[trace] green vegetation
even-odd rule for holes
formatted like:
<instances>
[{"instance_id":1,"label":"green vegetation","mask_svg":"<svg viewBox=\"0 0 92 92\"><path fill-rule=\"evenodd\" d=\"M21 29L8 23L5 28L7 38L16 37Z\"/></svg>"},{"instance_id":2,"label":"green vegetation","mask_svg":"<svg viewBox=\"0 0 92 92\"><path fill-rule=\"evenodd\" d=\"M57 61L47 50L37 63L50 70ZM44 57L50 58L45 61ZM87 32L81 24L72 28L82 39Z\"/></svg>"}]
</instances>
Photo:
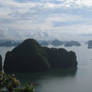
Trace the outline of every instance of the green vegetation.
<instances>
[{"instance_id":1,"label":"green vegetation","mask_svg":"<svg viewBox=\"0 0 92 92\"><path fill-rule=\"evenodd\" d=\"M15 92L34 92L34 86L27 83L26 82L23 88L17 88L16 87Z\"/></svg>"},{"instance_id":2,"label":"green vegetation","mask_svg":"<svg viewBox=\"0 0 92 92\"><path fill-rule=\"evenodd\" d=\"M31 83L31 85L27 83L23 86L21 85L20 81L16 79L14 75L4 74L6 73L0 72L0 92L4 91L7 92L34 92L34 87ZM21 86L22 86L22 87L21 88Z\"/></svg>"}]
</instances>

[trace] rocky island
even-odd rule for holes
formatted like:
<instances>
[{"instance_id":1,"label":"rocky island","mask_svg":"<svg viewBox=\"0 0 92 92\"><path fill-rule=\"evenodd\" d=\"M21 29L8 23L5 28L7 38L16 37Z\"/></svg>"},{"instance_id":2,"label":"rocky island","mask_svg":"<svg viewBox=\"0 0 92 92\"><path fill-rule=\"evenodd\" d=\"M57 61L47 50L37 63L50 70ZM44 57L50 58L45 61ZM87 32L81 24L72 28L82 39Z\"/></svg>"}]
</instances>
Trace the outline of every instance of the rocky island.
<instances>
[{"instance_id":1,"label":"rocky island","mask_svg":"<svg viewBox=\"0 0 92 92\"><path fill-rule=\"evenodd\" d=\"M18 73L33 72L42 72L50 70L48 69L59 68L76 68L77 66L77 61L76 54L72 51L68 52L68 51L62 48L58 49L54 48L41 47L43 46L39 45L37 41L33 39L28 39L26 40L22 42L24 43L22 43L13 49L13 50L6 53L5 61L4 66L4 71L7 73Z\"/></svg>"},{"instance_id":2,"label":"rocky island","mask_svg":"<svg viewBox=\"0 0 92 92\"><path fill-rule=\"evenodd\" d=\"M69 41L65 42L64 46L67 47L77 46L81 46L81 44L77 41Z\"/></svg>"},{"instance_id":3,"label":"rocky island","mask_svg":"<svg viewBox=\"0 0 92 92\"><path fill-rule=\"evenodd\" d=\"M2 70L2 56L0 54L0 73Z\"/></svg>"},{"instance_id":4,"label":"rocky island","mask_svg":"<svg viewBox=\"0 0 92 92\"><path fill-rule=\"evenodd\" d=\"M92 49L92 40L90 40L86 43L88 43L88 49Z\"/></svg>"}]
</instances>

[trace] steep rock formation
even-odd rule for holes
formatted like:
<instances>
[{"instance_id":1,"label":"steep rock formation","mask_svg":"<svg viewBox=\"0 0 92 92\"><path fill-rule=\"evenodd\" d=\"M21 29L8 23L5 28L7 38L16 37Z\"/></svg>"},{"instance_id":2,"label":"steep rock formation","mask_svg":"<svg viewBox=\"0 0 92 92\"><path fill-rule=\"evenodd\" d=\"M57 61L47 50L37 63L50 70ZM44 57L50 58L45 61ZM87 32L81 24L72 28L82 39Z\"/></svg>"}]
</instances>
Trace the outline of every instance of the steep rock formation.
<instances>
[{"instance_id":1,"label":"steep rock formation","mask_svg":"<svg viewBox=\"0 0 92 92\"><path fill-rule=\"evenodd\" d=\"M2 56L0 54L0 71L2 71Z\"/></svg>"},{"instance_id":2,"label":"steep rock formation","mask_svg":"<svg viewBox=\"0 0 92 92\"><path fill-rule=\"evenodd\" d=\"M39 72L46 71L50 68L65 68L76 67L77 65L76 57L75 53L71 51L71 52L66 51L65 49L61 49L51 48L41 47L35 40L31 39L28 39L26 40L18 46L11 51L12 52L7 52L5 60L4 69L5 72L10 73L26 72Z\"/></svg>"},{"instance_id":3,"label":"steep rock formation","mask_svg":"<svg viewBox=\"0 0 92 92\"><path fill-rule=\"evenodd\" d=\"M45 53L38 43L34 40L32 38L31 40L29 39L27 40L26 40L21 44L15 48L10 52L7 52L5 60L4 69L6 72L35 72L44 71L48 70L50 66L49 65L47 58L45 58Z\"/></svg>"},{"instance_id":4,"label":"steep rock formation","mask_svg":"<svg viewBox=\"0 0 92 92\"><path fill-rule=\"evenodd\" d=\"M52 68L72 68L77 66L77 59L76 54L72 51L68 52L68 51L62 48L57 49L55 48L45 48L47 47L43 48L46 50L48 58L48 60Z\"/></svg>"}]
</instances>

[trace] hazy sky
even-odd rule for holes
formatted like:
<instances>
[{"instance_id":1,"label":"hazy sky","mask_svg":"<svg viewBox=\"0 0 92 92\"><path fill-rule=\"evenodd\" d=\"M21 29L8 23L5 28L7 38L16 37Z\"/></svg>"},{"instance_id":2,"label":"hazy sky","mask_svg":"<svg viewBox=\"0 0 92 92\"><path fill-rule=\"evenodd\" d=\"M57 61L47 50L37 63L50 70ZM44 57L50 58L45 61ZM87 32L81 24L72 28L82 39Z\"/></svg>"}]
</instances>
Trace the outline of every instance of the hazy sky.
<instances>
[{"instance_id":1,"label":"hazy sky","mask_svg":"<svg viewBox=\"0 0 92 92\"><path fill-rule=\"evenodd\" d=\"M85 36L85 37L89 37L91 40L92 32L92 0L0 0L0 39L10 38L17 39L21 39L30 37L42 39L47 39L45 38L51 39L55 38L62 39L74 39L72 38L78 39L80 35L81 38Z\"/></svg>"}]
</instances>

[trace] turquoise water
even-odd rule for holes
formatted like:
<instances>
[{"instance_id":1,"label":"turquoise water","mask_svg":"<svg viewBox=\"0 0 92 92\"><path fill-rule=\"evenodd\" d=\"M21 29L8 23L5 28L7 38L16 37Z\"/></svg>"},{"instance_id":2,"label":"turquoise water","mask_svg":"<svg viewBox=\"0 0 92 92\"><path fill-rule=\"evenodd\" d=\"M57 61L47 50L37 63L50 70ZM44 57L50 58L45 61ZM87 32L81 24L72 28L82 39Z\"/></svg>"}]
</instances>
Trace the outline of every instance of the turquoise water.
<instances>
[{"instance_id":1,"label":"turquoise water","mask_svg":"<svg viewBox=\"0 0 92 92\"><path fill-rule=\"evenodd\" d=\"M47 73L37 73L30 75L32 74L18 74L16 75L18 79L19 78L23 83L25 81L32 82L34 83L36 92L92 92L92 49L88 49L86 45L84 44L80 47L73 47L65 48L70 51L71 50L75 51L77 55L78 65L78 69L76 71L66 70L56 70L50 71ZM5 49L1 48L0 49L4 49L3 50Z\"/></svg>"}]
</instances>

